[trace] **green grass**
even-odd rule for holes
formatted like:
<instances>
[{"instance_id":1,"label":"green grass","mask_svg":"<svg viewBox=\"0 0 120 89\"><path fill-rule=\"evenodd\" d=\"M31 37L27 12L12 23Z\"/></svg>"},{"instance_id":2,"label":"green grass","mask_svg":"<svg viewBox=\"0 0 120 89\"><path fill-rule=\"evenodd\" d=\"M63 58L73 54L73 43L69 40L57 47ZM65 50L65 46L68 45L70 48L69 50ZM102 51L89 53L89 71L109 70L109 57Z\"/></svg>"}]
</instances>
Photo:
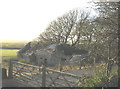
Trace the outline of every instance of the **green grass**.
<instances>
[{"instance_id":1,"label":"green grass","mask_svg":"<svg viewBox=\"0 0 120 89\"><path fill-rule=\"evenodd\" d=\"M7 69L8 67L9 60L13 60L17 58L17 51L20 51L16 49L11 49L13 50L9 49L0 49L0 57L1 57L0 61L3 61L2 62L2 67ZM2 59L3 60L1 60L1 59Z\"/></svg>"},{"instance_id":2,"label":"green grass","mask_svg":"<svg viewBox=\"0 0 120 89\"><path fill-rule=\"evenodd\" d=\"M6 56L10 56L13 57L17 56L17 51L20 51L16 49L9 50L11 49L0 49L0 50L2 54L0 56L4 56L2 57Z\"/></svg>"},{"instance_id":3,"label":"green grass","mask_svg":"<svg viewBox=\"0 0 120 89\"><path fill-rule=\"evenodd\" d=\"M4 68L8 68L9 60L12 60L17 59L17 53L21 47L22 48L23 48L25 44L29 42L30 41L19 41L15 40L17 41L13 40L0 40L0 48L4 48L5 49L0 49L0 64L2 61L2 67Z\"/></svg>"},{"instance_id":4,"label":"green grass","mask_svg":"<svg viewBox=\"0 0 120 89\"><path fill-rule=\"evenodd\" d=\"M24 41L10 40L0 40L0 44L3 44L1 45L0 46L1 47L4 49L0 49L0 59L1 57L3 61L4 60L15 59L17 56L17 50L18 52L20 48L23 48L24 46L28 41ZM19 48L19 49L15 49L18 48Z\"/></svg>"}]
</instances>

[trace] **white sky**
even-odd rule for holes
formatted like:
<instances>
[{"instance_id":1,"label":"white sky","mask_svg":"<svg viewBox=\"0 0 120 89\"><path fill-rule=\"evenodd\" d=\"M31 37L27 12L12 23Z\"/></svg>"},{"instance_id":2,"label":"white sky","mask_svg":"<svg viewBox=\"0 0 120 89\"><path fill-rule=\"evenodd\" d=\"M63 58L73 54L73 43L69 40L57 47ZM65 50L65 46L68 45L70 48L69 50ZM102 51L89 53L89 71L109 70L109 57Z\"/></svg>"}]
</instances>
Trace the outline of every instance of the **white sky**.
<instances>
[{"instance_id":1,"label":"white sky","mask_svg":"<svg viewBox=\"0 0 120 89\"><path fill-rule=\"evenodd\" d=\"M41 32L45 30L45 29L48 25L48 24L59 16L61 16L66 12L72 9L80 7L84 8L85 7L89 6L90 4L85 3L91 0L0 0L0 40L28 40L30 41L37 37Z\"/></svg>"}]
</instances>

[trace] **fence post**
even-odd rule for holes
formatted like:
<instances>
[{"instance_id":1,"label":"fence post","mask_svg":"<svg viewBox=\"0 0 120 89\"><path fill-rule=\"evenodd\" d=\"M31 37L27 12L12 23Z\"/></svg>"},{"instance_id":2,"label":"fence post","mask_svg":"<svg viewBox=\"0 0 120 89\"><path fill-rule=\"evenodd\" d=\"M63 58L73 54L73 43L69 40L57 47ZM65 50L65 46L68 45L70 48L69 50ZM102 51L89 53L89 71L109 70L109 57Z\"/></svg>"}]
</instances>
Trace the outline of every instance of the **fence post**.
<instances>
[{"instance_id":1,"label":"fence post","mask_svg":"<svg viewBox=\"0 0 120 89\"><path fill-rule=\"evenodd\" d=\"M14 77L12 76L13 70L13 64L11 59L9 62L9 63L8 76L10 78Z\"/></svg>"},{"instance_id":2,"label":"fence post","mask_svg":"<svg viewBox=\"0 0 120 89\"><path fill-rule=\"evenodd\" d=\"M62 58L61 58L59 66L60 67L59 71L61 72L63 70L63 66L66 59Z\"/></svg>"},{"instance_id":3,"label":"fence post","mask_svg":"<svg viewBox=\"0 0 120 89\"><path fill-rule=\"evenodd\" d=\"M59 70L61 73L62 69L62 62L60 60L59 66Z\"/></svg>"},{"instance_id":4,"label":"fence post","mask_svg":"<svg viewBox=\"0 0 120 89\"><path fill-rule=\"evenodd\" d=\"M7 77L7 70L4 68L2 68L2 79L6 79Z\"/></svg>"},{"instance_id":5,"label":"fence post","mask_svg":"<svg viewBox=\"0 0 120 89\"><path fill-rule=\"evenodd\" d=\"M43 64L42 71L42 87L46 87L46 69L47 59L45 59Z\"/></svg>"}]
</instances>

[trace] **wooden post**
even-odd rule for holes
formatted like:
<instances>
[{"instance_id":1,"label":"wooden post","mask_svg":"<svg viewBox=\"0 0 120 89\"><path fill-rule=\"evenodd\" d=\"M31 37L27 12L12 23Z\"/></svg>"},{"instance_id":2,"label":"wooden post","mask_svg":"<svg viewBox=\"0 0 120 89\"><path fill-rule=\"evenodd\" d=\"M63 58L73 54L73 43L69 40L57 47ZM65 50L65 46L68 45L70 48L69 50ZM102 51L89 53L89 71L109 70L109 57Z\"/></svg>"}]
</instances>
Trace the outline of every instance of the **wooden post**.
<instances>
[{"instance_id":1,"label":"wooden post","mask_svg":"<svg viewBox=\"0 0 120 89\"><path fill-rule=\"evenodd\" d=\"M81 60L79 60L79 69L81 69Z\"/></svg>"},{"instance_id":2,"label":"wooden post","mask_svg":"<svg viewBox=\"0 0 120 89\"><path fill-rule=\"evenodd\" d=\"M59 71L60 69L60 73L63 69L63 66L66 59L62 58L61 58L59 66L60 67Z\"/></svg>"},{"instance_id":3,"label":"wooden post","mask_svg":"<svg viewBox=\"0 0 120 89\"><path fill-rule=\"evenodd\" d=\"M7 70L4 68L2 68L2 79L6 79L7 77Z\"/></svg>"},{"instance_id":4,"label":"wooden post","mask_svg":"<svg viewBox=\"0 0 120 89\"><path fill-rule=\"evenodd\" d=\"M47 59L45 59L43 64L42 71L42 87L46 87L46 69Z\"/></svg>"},{"instance_id":5,"label":"wooden post","mask_svg":"<svg viewBox=\"0 0 120 89\"><path fill-rule=\"evenodd\" d=\"M62 69L62 61L61 63L62 59L59 64L59 70L61 73Z\"/></svg>"},{"instance_id":6,"label":"wooden post","mask_svg":"<svg viewBox=\"0 0 120 89\"><path fill-rule=\"evenodd\" d=\"M10 59L9 63L8 76L10 78L12 78L13 66L13 64L11 60Z\"/></svg>"}]
</instances>

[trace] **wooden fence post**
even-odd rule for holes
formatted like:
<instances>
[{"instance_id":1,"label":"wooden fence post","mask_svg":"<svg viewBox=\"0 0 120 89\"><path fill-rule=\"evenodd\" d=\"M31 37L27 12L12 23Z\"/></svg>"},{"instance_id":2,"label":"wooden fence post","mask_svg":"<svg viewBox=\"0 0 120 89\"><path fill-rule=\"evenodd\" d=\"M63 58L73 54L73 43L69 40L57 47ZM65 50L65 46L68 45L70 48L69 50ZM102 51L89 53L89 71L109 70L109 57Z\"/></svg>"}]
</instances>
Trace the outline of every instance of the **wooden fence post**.
<instances>
[{"instance_id":1,"label":"wooden fence post","mask_svg":"<svg viewBox=\"0 0 120 89\"><path fill-rule=\"evenodd\" d=\"M62 58L61 59L59 64L60 70L59 68L60 73L63 69L63 66L66 59Z\"/></svg>"},{"instance_id":2,"label":"wooden fence post","mask_svg":"<svg viewBox=\"0 0 120 89\"><path fill-rule=\"evenodd\" d=\"M7 70L4 68L2 68L2 79L6 79L7 77Z\"/></svg>"},{"instance_id":3,"label":"wooden fence post","mask_svg":"<svg viewBox=\"0 0 120 89\"><path fill-rule=\"evenodd\" d=\"M9 63L8 76L10 78L12 78L13 68L13 64L11 59L9 62Z\"/></svg>"},{"instance_id":4,"label":"wooden fence post","mask_svg":"<svg viewBox=\"0 0 120 89\"><path fill-rule=\"evenodd\" d=\"M43 64L42 71L42 87L46 87L46 69L47 59L45 59Z\"/></svg>"},{"instance_id":5,"label":"wooden fence post","mask_svg":"<svg viewBox=\"0 0 120 89\"><path fill-rule=\"evenodd\" d=\"M62 62L60 60L59 66L59 70L61 73L62 69Z\"/></svg>"}]
</instances>

